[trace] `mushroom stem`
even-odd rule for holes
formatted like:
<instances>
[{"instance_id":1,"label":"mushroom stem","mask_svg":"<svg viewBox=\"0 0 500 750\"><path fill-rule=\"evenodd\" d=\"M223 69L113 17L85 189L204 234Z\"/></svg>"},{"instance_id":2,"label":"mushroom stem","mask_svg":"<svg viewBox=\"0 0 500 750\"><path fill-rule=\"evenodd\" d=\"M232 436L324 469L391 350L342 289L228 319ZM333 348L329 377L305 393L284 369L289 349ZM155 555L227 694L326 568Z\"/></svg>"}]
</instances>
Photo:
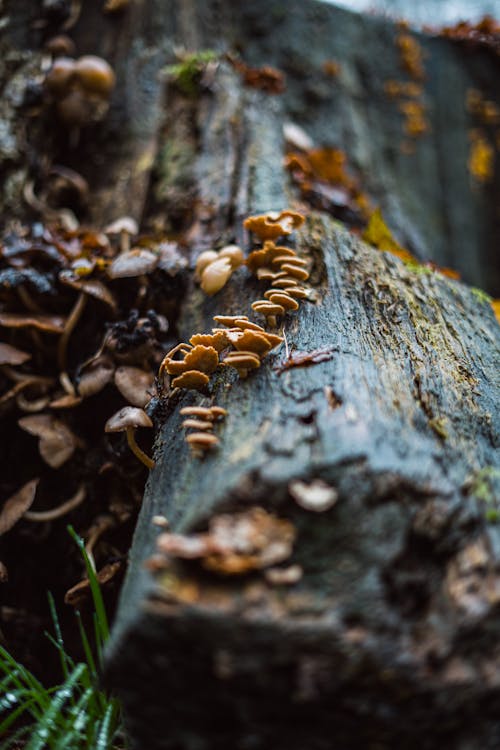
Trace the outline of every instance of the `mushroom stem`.
<instances>
[{"instance_id":1,"label":"mushroom stem","mask_svg":"<svg viewBox=\"0 0 500 750\"><path fill-rule=\"evenodd\" d=\"M46 522L55 520L66 514L82 503L86 496L85 486L82 483L75 494L68 500L57 507L46 511L28 511L24 513L23 518L26 520L33 522Z\"/></svg>"},{"instance_id":2,"label":"mushroom stem","mask_svg":"<svg viewBox=\"0 0 500 750\"><path fill-rule=\"evenodd\" d=\"M135 439L134 427L128 426L126 430L127 441L129 446L132 451L141 462L150 470L155 466L155 462L148 456L142 450L138 445Z\"/></svg>"},{"instance_id":3,"label":"mushroom stem","mask_svg":"<svg viewBox=\"0 0 500 750\"><path fill-rule=\"evenodd\" d=\"M122 229L120 232L120 249L121 253L129 252L130 248L130 235L128 231Z\"/></svg>"},{"instance_id":4,"label":"mushroom stem","mask_svg":"<svg viewBox=\"0 0 500 750\"><path fill-rule=\"evenodd\" d=\"M277 320L276 316L272 315L268 316L267 315L267 319L268 325L272 328L276 328L277 326Z\"/></svg>"},{"instance_id":5,"label":"mushroom stem","mask_svg":"<svg viewBox=\"0 0 500 750\"><path fill-rule=\"evenodd\" d=\"M86 304L87 298L83 292L81 292L71 312L66 321L65 327L58 344L58 364L61 371L66 371L67 349L69 339L73 330L77 324L84 310Z\"/></svg>"}]
</instances>

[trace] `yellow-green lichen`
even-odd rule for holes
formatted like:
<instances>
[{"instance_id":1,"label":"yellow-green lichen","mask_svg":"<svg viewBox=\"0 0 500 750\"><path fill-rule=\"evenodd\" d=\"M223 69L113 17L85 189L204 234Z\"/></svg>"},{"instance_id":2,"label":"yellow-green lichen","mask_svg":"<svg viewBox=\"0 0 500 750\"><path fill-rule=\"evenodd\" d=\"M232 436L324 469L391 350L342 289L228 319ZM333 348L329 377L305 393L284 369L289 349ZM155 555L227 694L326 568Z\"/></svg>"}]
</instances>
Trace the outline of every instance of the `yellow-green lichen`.
<instances>
[{"instance_id":1,"label":"yellow-green lichen","mask_svg":"<svg viewBox=\"0 0 500 750\"><path fill-rule=\"evenodd\" d=\"M208 63L213 62L219 57L215 51L209 49L207 50L202 50L192 53L186 53L178 63L167 66L164 71L174 85L184 94L188 96L195 96L199 90L199 85L203 71Z\"/></svg>"}]
</instances>

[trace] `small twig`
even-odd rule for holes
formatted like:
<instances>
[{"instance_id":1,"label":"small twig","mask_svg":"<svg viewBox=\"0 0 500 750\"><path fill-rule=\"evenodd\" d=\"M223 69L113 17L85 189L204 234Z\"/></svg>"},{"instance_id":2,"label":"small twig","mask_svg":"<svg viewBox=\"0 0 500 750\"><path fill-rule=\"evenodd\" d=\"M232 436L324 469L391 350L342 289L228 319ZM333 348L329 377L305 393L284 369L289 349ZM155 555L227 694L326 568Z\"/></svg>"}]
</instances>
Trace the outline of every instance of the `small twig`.
<instances>
[{"instance_id":1,"label":"small twig","mask_svg":"<svg viewBox=\"0 0 500 750\"><path fill-rule=\"evenodd\" d=\"M82 483L75 494L67 501L55 508L45 511L28 511L23 515L23 519L34 522L46 522L55 520L63 516L75 508L82 503L86 496L86 490L84 484Z\"/></svg>"}]
</instances>

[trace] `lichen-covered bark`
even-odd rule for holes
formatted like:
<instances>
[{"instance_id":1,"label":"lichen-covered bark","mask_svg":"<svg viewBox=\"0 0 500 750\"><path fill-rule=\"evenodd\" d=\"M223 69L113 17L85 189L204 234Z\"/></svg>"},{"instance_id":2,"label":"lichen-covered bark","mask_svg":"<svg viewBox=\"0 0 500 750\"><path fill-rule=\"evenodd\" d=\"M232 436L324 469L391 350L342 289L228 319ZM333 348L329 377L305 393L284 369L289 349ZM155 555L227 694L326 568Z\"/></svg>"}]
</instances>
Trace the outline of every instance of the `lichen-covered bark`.
<instances>
[{"instance_id":1,"label":"lichen-covered bark","mask_svg":"<svg viewBox=\"0 0 500 750\"><path fill-rule=\"evenodd\" d=\"M364 245L338 224L319 215L311 215L295 246L312 263L311 282L317 296L284 322L289 347L301 352L329 347L333 358L308 368L275 369L286 358L283 347L244 382L226 370L214 376L206 396L184 392L157 406L156 467L151 474L135 538L110 655L108 679L123 699L127 725L136 747L167 748L263 748L398 747L495 747L500 729L494 706L499 694L497 653L493 633L498 624L500 538L497 526L486 521L498 491L498 415L496 410L499 330L490 308L465 286L423 268L414 271L395 258ZM193 131L197 136L197 159L190 167L190 181L212 210L192 233L195 253L216 237L247 242L239 221L248 211L282 208L289 200L281 164L281 102L240 88L232 72L221 67L211 94L202 99ZM291 561L302 566L305 576L291 588L270 586L260 574L229 580L205 573L195 565L178 566L155 583L143 564L153 551L158 531L151 522L153 514L165 514L174 531L202 530L216 513L261 506L291 520L299 532ZM192 285L178 321L180 339L211 328L213 314L250 313L250 303L266 289L241 269L219 295L209 299ZM202 461L194 460L182 438L180 406L213 401L229 409L219 450ZM290 482L320 478L338 492L337 504L319 515L299 508L289 493ZM167 200L175 194L175 179Z\"/></svg>"}]
</instances>

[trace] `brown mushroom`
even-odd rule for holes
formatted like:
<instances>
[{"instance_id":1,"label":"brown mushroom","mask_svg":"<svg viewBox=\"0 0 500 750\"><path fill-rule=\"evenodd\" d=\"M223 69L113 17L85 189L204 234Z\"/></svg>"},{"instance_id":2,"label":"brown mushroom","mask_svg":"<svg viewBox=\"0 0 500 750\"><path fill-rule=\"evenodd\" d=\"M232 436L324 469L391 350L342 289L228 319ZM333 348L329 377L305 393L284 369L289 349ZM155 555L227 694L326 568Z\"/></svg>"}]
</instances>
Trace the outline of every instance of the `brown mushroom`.
<instances>
[{"instance_id":1,"label":"brown mushroom","mask_svg":"<svg viewBox=\"0 0 500 750\"><path fill-rule=\"evenodd\" d=\"M298 299L305 299L309 297L308 290L303 287L296 285L297 286L286 287L282 290L285 292L291 297Z\"/></svg>"},{"instance_id":2,"label":"brown mushroom","mask_svg":"<svg viewBox=\"0 0 500 750\"><path fill-rule=\"evenodd\" d=\"M153 394L154 384L154 374L151 372L147 372L139 368L130 366L122 366L117 368L114 375L114 381L117 388L127 401L134 406L143 408L150 400Z\"/></svg>"},{"instance_id":3,"label":"brown mushroom","mask_svg":"<svg viewBox=\"0 0 500 750\"><path fill-rule=\"evenodd\" d=\"M144 453L135 440L135 429L139 427L152 427L153 423L149 417L142 409L136 407L128 406L123 408L112 416L106 423L105 428L105 433L116 432L126 432L127 441L130 448L136 456L148 469L152 469L156 463Z\"/></svg>"},{"instance_id":4,"label":"brown mushroom","mask_svg":"<svg viewBox=\"0 0 500 750\"><path fill-rule=\"evenodd\" d=\"M181 388L197 390L202 390L209 384L209 378L207 374L196 370L189 370L184 372L173 380L171 384L173 388Z\"/></svg>"},{"instance_id":5,"label":"brown mushroom","mask_svg":"<svg viewBox=\"0 0 500 750\"><path fill-rule=\"evenodd\" d=\"M75 43L66 35L61 34L50 38L45 44L45 49L51 54L53 58L67 57L72 58L76 51Z\"/></svg>"},{"instance_id":6,"label":"brown mushroom","mask_svg":"<svg viewBox=\"0 0 500 750\"><path fill-rule=\"evenodd\" d=\"M114 296L106 286L100 281L96 279L87 278L83 275L70 270L65 270L60 272L58 278L61 283L98 300L104 303L114 312L118 310L118 305Z\"/></svg>"},{"instance_id":7,"label":"brown mushroom","mask_svg":"<svg viewBox=\"0 0 500 750\"><path fill-rule=\"evenodd\" d=\"M209 407L193 406L181 408L179 413L183 416L188 416L199 417L205 420L212 419L212 409Z\"/></svg>"},{"instance_id":8,"label":"brown mushroom","mask_svg":"<svg viewBox=\"0 0 500 750\"><path fill-rule=\"evenodd\" d=\"M228 332L228 337L235 349L242 351L250 351L255 353L261 358L265 356L272 348L272 346L268 339L260 333L249 330L246 331Z\"/></svg>"},{"instance_id":9,"label":"brown mushroom","mask_svg":"<svg viewBox=\"0 0 500 750\"><path fill-rule=\"evenodd\" d=\"M284 263L281 266L282 271L288 275L303 281L309 279L309 273L303 268L299 265L295 265L291 260L290 262Z\"/></svg>"},{"instance_id":10,"label":"brown mushroom","mask_svg":"<svg viewBox=\"0 0 500 750\"><path fill-rule=\"evenodd\" d=\"M292 286L298 286L298 280L292 277L285 276L281 276L273 280L271 286L275 288L280 288L285 289ZM264 296L266 297L267 292Z\"/></svg>"},{"instance_id":11,"label":"brown mushroom","mask_svg":"<svg viewBox=\"0 0 500 750\"><path fill-rule=\"evenodd\" d=\"M222 315L217 315L213 317L214 321L221 325L228 327L232 327L237 324L237 321L248 321L248 317L241 315L232 316Z\"/></svg>"},{"instance_id":12,"label":"brown mushroom","mask_svg":"<svg viewBox=\"0 0 500 750\"><path fill-rule=\"evenodd\" d=\"M104 98L108 98L115 85L115 75L110 65L102 58L92 55L86 55L81 57L76 61L74 71L74 77L86 92L97 95Z\"/></svg>"},{"instance_id":13,"label":"brown mushroom","mask_svg":"<svg viewBox=\"0 0 500 750\"><path fill-rule=\"evenodd\" d=\"M238 351L229 353L222 363L237 369L240 378L243 379L247 377L249 371L260 367L261 363L260 358L252 352L242 351Z\"/></svg>"},{"instance_id":14,"label":"brown mushroom","mask_svg":"<svg viewBox=\"0 0 500 750\"><path fill-rule=\"evenodd\" d=\"M200 431L211 431L213 428L213 421L205 421L198 419L189 418L183 421L182 426L185 429L194 429Z\"/></svg>"},{"instance_id":15,"label":"brown mushroom","mask_svg":"<svg viewBox=\"0 0 500 750\"><path fill-rule=\"evenodd\" d=\"M218 445L220 441L215 435L209 432L195 432L186 436L185 440L189 445L194 454L200 457L203 456L206 451L212 449Z\"/></svg>"},{"instance_id":16,"label":"brown mushroom","mask_svg":"<svg viewBox=\"0 0 500 750\"><path fill-rule=\"evenodd\" d=\"M23 417L17 421L22 430L40 438L39 445L39 450L42 457L49 466L56 469L63 465L72 455L77 446L77 438L66 424L49 414L38 414L33 416Z\"/></svg>"},{"instance_id":17,"label":"brown mushroom","mask_svg":"<svg viewBox=\"0 0 500 750\"><path fill-rule=\"evenodd\" d=\"M258 300L253 302L251 306L253 310L265 316L268 324L272 327L276 327L277 323L276 316L284 314L285 310L281 305L270 302L267 300Z\"/></svg>"},{"instance_id":18,"label":"brown mushroom","mask_svg":"<svg viewBox=\"0 0 500 750\"><path fill-rule=\"evenodd\" d=\"M254 233L262 240L273 240L282 235L288 235L295 229L301 226L304 221L304 217L297 212L289 210L283 210L279 212L270 212L261 215L248 217L243 223L244 228Z\"/></svg>"},{"instance_id":19,"label":"brown mushroom","mask_svg":"<svg viewBox=\"0 0 500 750\"><path fill-rule=\"evenodd\" d=\"M168 359L164 367L169 374L180 374L189 370L197 370L204 373L211 374L217 367L219 363L218 354L214 347L210 346L198 345L186 353L184 359L179 361Z\"/></svg>"},{"instance_id":20,"label":"brown mushroom","mask_svg":"<svg viewBox=\"0 0 500 750\"><path fill-rule=\"evenodd\" d=\"M33 503L39 481L39 477L29 481L25 484L10 497L5 501L0 512L0 535L4 534L12 528L23 516Z\"/></svg>"},{"instance_id":21,"label":"brown mushroom","mask_svg":"<svg viewBox=\"0 0 500 750\"><path fill-rule=\"evenodd\" d=\"M57 97L63 95L68 92L71 83L73 79L75 68L75 62L74 58L61 56L56 59L53 63L45 78L44 84L52 94Z\"/></svg>"},{"instance_id":22,"label":"brown mushroom","mask_svg":"<svg viewBox=\"0 0 500 750\"><path fill-rule=\"evenodd\" d=\"M283 254L275 256L271 261L272 265L277 265L281 266L285 263L290 263L294 265L299 266L305 267L308 263L304 259L300 258L294 253L293 255L289 254Z\"/></svg>"},{"instance_id":23,"label":"brown mushroom","mask_svg":"<svg viewBox=\"0 0 500 750\"><path fill-rule=\"evenodd\" d=\"M291 310L296 311L299 307L297 301L287 294L282 291L277 290L271 294L269 298L270 302L274 304L280 305L286 310Z\"/></svg>"},{"instance_id":24,"label":"brown mushroom","mask_svg":"<svg viewBox=\"0 0 500 750\"><path fill-rule=\"evenodd\" d=\"M229 346L229 341L227 337L227 332L222 330L216 330L211 334L194 334L190 339L190 343L194 346L201 345L213 347L219 353Z\"/></svg>"},{"instance_id":25,"label":"brown mushroom","mask_svg":"<svg viewBox=\"0 0 500 750\"><path fill-rule=\"evenodd\" d=\"M213 405L215 406L210 407L210 409L212 416L216 419L222 419L226 417L228 413L226 409L217 405Z\"/></svg>"}]
</instances>

